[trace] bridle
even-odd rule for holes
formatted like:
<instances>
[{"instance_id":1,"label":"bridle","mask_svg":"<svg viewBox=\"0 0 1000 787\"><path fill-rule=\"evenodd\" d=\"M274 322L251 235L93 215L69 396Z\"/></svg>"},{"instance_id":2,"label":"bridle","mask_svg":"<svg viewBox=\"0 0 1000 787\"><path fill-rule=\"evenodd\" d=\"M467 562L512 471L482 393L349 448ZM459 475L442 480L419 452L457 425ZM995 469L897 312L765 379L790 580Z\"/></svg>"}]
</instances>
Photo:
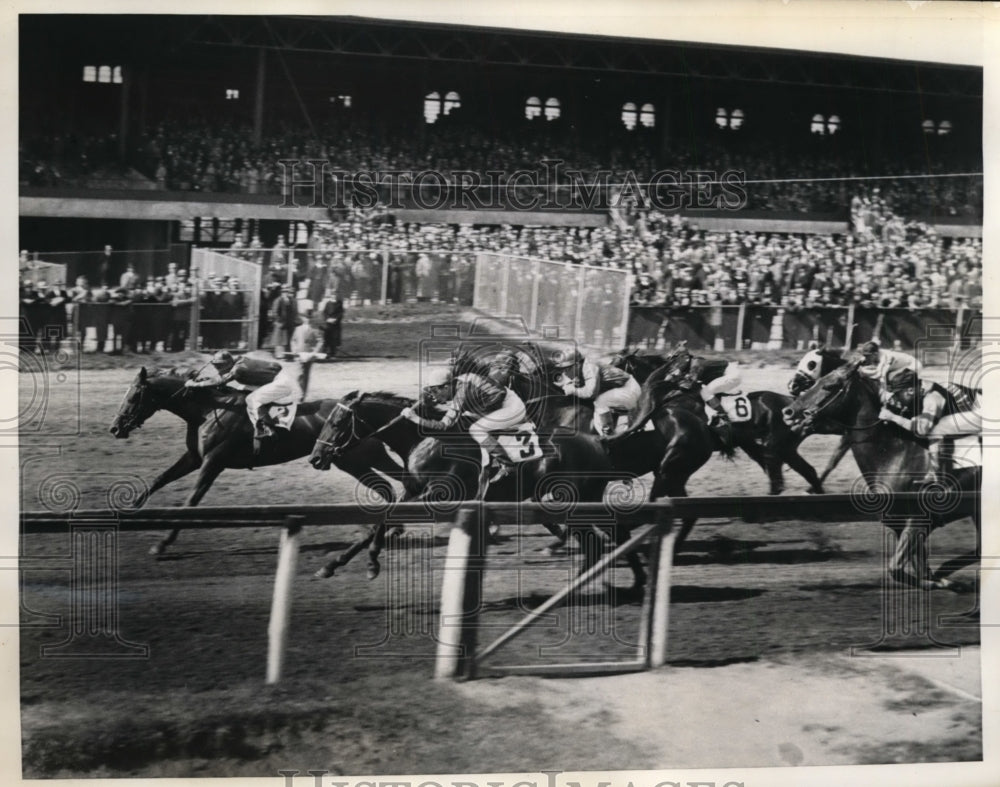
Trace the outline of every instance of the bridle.
<instances>
[{"instance_id":1,"label":"bridle","mask_svg":"<svg viewBox=\"0 0 1000 787\"><path fill-rule=\"evenodd\" d=\"M141 412L150 386L148 382L144 381L136 386L137 389L138 399L135 403L129 402L129 394L132 388L131 386L126 392L118 415L118 420L125 432L130 432L141 427L148 415L144 417L140 420L137 413ZM121 412L122 407L126 407L126 412Z\"/></svg>"},{"instance_id":2,"label":"bridle","mask_svg":"<svg viewBox=\"0 0 1000 787\"><path fill-rule=\"evenodd\" d=\"M803 408L803 416L802 427L813 424L821 415L843 399L852 388L856 378L860 363L857 363L852 367L845 370L845 384L841 385L834 394L817 406L809 408ZM868 431L882 422L877 419L868 425L850 426L839 422L833 419L828 419L829 423L846 431Z\"/></svg>"},{"instance_id":3,"label":"bridle","mask_svg":"<svg viewBox=\"0 0 1000 787\"><path fill-rule=\"evenodd\" d=\"M369 437L377 436L403 419L401 415L396 416L380 427L376 428L364 419L354 410L353 406L360 402L360 398L349 406L337 401L324 423L324 428L337 410L343 410L350 414L350 434L343 440L339 442L330 441L317 438L315 442L328 447L335 456L342 454L348 447ZM358 424L368 430L367 434L358 434Z\"/></svg>"}]
</instances>

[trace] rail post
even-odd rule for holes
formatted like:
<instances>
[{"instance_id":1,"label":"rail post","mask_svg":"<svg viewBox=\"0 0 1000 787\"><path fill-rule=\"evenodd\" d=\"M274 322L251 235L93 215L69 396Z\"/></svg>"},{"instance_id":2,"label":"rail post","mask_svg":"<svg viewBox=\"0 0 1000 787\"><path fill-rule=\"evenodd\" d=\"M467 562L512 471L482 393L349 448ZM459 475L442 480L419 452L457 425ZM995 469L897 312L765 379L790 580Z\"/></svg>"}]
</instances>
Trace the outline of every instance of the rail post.
<instances>
[{"instance_id":1,"label":"rail post","mask_svg":"<svg viewBox=\"0 0 1000 787\"><path fill-rule=\"evenodd\" d=\"M271 686L280 680L284 662L291 609L291 593L299 549L302 516L290 515L286 517L280 540L278 560L268 631L268 649L266 683Z\"/></svg>"},{"instance_id":2,"label":"rail post","mask_svg":"<svg viewBox=\"0 0 1000 787\"><path fill-rule=\"evenodd\" d=\"M649 666L654 669L663 666L666 661L669 617L670 590L673 554L676 538L676 530L672 525L672 520L666 517L658 525L659 533L654 548L656 552L654 583L652 594L652 607L650 615L650 643Z\"/></svg>"},{"instance_id":3,"label":"rail post","mask_svg":"<svg viewBox=\"0 0 1000 787\"><path fill-rule=\"evenodd\" d=\"M482 577L485 560L483 529L485 520L479 506L460 509L451 528L443 575L437 651L434 676L436 680L454 679L463 675L468 678L474 677L476 630L482 590Z\"/></svg>"}]
</instances>

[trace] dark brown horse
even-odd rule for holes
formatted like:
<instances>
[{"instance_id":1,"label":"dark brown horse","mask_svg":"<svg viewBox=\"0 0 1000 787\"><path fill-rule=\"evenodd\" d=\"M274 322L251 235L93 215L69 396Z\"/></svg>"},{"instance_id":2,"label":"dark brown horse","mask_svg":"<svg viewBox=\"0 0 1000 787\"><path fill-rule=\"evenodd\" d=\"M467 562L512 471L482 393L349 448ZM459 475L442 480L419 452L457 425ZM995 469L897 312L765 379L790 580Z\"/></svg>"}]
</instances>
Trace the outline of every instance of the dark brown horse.
<instances>
[{"instance_id":1,"label":"dark brown horse","mask_svg":"<svg viewBox=\"0 0 1000 787\"><path fill-rule=\"evenodd\" d=\"M158 370L150 373L143 367L137 374L127 391L109 432L117 438L125 439L157 411L166 410L186 421L186 451L172 466L155 478L137 505L143 505L153 492L195 470L199 471L197 483L185 505L196 506L223 470L282 464L308 455L337 400L328 399L300 404L290 431L278 430L276 436L262 442L259 455L254 456L252 428L247 414L244 394L233 389L185 388L186 375L169 370ZM387 478L401 478L403 470L387 453L383 444L376 440L361 442L337 460L335 465L389 501L395 495ZM175 529L153 547L150 554L160 554L176 540L179 530Z\"/></svg>"},{"instance_id":2,"label":"dark brown horse","mask_svg":"<svg viewBox=\"0 0 1000 787\"><path fill-rule=\"evenodd\" d=\"M823 493L822 480L811 465L796 450L804 438L793 431L783 422L782 411L792 401L791 397L769 391L756 391L746 395L749 405L749 421L731 424L720 433L720 446L724 444L741 449L765 471L769 479L770 494L779 495L784 489L783 465L787 464L808 482L810 492ZM626 353L619 354L617 361L625 369L633 367L640 376L645 375L635 417L627 433L639 431L667 401L674 400L684 386L693 394L698 385L690 385L686 379L686 368L692 357L682 344L667 356L662 357L664 364L649 372L650 359L659 356L642 356ZM698 397L684 397L693 412ZM710 364L726 365L726 361L709 361Z\"/></svg>"},{"instance_id":3,"label":"dark brown horse","mask_svg":"<svg viewBox=\"0 0 1000 787\"><path fill-rule=\"evenodd\" d=\"M614 479L632 479L654 470L665 445L657 433L644 433L622 443L617 451L609 453L599 437L556 428L541 441L550 442L542 459L517 465L516 472L483 489L481 483L481 449L463 429L427 436L410 421L399 419L400 411L413 405L412 400L385 392L365 394L351 393L330 413L309 460L318 469L324 469L359 442L375 435L405 460L407 473L404 478L405 500L441 503L477 499L511 501L556 499L585 502L601 502L607 484ZM331 559L316 575L327 577L367 546L369 579L379 575L379 555L384 544L385 524L375 526L366 537ZM574 530L583 547L586 567L593 565L599 557L593 542ZM634 553L629 558L636 588L645 583L645 572ZM627 531L617 530L613 537L618 542Z\"/></svg>"},{"instance_id":4,"label":"dark brown horse","mask_svg":"<svg viewBox=\"0 0 1000 787\"><path fill-rule=\"evenodd\" d=\"M802 435L833 429L843 430L867 488L873 494L913 491L926 491L930 499L963 491L978 492L981 486L981 467L967 467L952 469L945 478L945 487L922 484L928 465L927 443L897 425L880 421L879 416L881 406L877 382L858 373L861 359L848 362L826 375L785 409L784 418ZM932 574L915 524L911 519L904 526L890 525L898 535L897 545L888 567L890 575L899 582L924 588L965 589L965 584L948 579L942 571ZM929 517L932 530L951 521L946 515L931 511ZM974 562L977 552L973 552L962 560L952 562L951 570L961 564ZM973 518L978 534L981 525L979 513ZM914 569L912 574L906 570L909 565Z\"/></svg>"}]
</instances>

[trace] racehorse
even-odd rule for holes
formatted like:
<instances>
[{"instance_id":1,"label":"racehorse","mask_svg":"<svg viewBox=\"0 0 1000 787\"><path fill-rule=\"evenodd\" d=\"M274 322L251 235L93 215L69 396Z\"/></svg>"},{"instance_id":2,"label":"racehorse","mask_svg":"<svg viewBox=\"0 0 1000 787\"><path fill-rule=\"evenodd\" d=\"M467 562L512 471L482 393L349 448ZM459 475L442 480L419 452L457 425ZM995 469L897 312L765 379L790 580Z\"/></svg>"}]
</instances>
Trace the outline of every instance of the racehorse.
<instances>
[{"instance_id":1,"label":"racehorse","mask_svg":"<svg viewBox=\"0 0 1000 787\"><path fill-rule=\"evenodd\" d=\"M408 472L403 481L406 501L455 501L480 499L504 501L541 500L549 496L571 501L600 502L608 482L617 478L635 478L653 470L665 445L658 434L642 433L610 453L598 437L556 428L547 437L551 442L539 460L519 463L512 474L483 488L480 447L460 428L427 438L414 423L399 418L400 411L415 404L409 399L385 392L365 393L352 392L331 412L308 461L319 470L328 468L330 461L350 450L357 442L376 435L404 460ZM369 579L380 573L379 555L384 543L385 523L379 524L340 556L334 556L316 575L327 578L367 546ZM573 529L584 551L586 571L599 557L592 542ZM635 553L628 555L636 589L645 583L645 573ZM619 542L627 533L624 524L615 528L614 539Z\"/></svg>"},{"instance_id":2,"label":"racehorse","mask_svg":"<svg viewBox=\"0 0 1000 787\"><path fill-rule=\"evenodd\" d=\"M741 449L765 471L769 479L770 495L780 494L784 488L782 465L787 464L808 482L812 493L823 493L822 480L815 470L796 450L804 438L798 435L784 423L782 411L792 401L791 397L769 391L756 391L745 395L749 403L749 420L728 424L726 437L732 445ZM653 371L646 374L633 422L626 434L642 429L667 400L674 400L680 386L687 386L679 367L691 356L682 343L664 358L664 363ZM625 353L619 355L617 360L624 368L637 364L636 358L653 358ZM699 397L684 398L693 412ZM645 370L640 363L636 368L641 375ZM712 362L725 365L725 361ZM699 412L705 412L702 404Z\"/></svg>"},{"instance_id":3,"label":"racehorse","mask_svg":"<svg viewBox=\"0 0 1000 787\"><path fill-rule=\"evenodd\" d=\"M845 429L851 451L869 489L873 493L887 492L920 491L928 493L928 499L935 498L943 491L941 485L921 483L929 464L925 442L900 426L879 420L880 404L878 382L857 373L862 360L856 359L846 363L826 375L785 409L784 416L787 422L803 435L833 428ZM908 520L905 526L888 524L898 535L896 548L889 564L890 575L899 582L923 588L965 589L964 584L946 578L942 571L932 575L913 520ZM979 491L981 486L981 467L963 467L953 469L945 479L952 491ZM952 521L940 513L930 512L930 530ZM973 518L978 537L981 527L979 511ZM973 562L973 553L960 562ZM913 565L914 575L907 572L907 565Z\"/></svg>"},{"instance_id":4,"label":"racehorse","mask_svg":"<svg viewBox=\"0 0 1000 787\"><path fill-rule=\"evenodd\" d=\"M258 455L254 456L253 431L246 410L244 393L231 389L185 388L187 376L171 370L156 370L149 374L144 366L131 383L109 431L118 439L125 439L158 410L169 411L187 423L186 451L172 466L156 477L136 505L142 506L153 492L195 470L199 471L197 483L185 505L196 506L223 470L280 464L309 455L327 417L337 404L337 400L327 399L299 404L290 431L278 430L272 438L262 441ZM337 459L336 466L390 501L395 496L387 478L399 478L403 471L377 440L366 440ZM176 540L180 529L174 529L149 551L157 556Z\"/></svg>"}]
</instances>

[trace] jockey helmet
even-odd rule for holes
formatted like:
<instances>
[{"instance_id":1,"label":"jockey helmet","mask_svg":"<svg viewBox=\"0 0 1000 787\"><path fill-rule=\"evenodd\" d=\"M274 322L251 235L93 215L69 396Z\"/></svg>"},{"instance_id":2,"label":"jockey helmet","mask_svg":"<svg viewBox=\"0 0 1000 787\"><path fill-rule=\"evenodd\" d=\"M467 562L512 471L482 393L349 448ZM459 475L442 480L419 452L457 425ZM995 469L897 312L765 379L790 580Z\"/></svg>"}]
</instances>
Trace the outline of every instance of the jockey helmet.
<instances>
[{"instance_id":1,"label":"jockey helmet","mask_svg":"<svg viewBox=\"0 0 1000 787\"><path fill-rule=\"evenodd\" d=\"M508 349L500 352L493 357L490 362L490 366L495 368L515 370L519 365L519 359L517 353L513 350Z\"/></svg>"},{"instance_id":2,"label":"jockey helmet","mask_svg":"<svg viewBox=\"0 0 1000 787\"><path fill-rule=\"evenodd\" d=\"M235 363L235 358L230 352L222 350L216 353L212 358L210 362L215 368L227 369L231 368Z\"/></svg>"},{"instance_id":3,"label":"jockey helmet","mask_svg":"<svg viewBox=\"0 0 1000 787\"><path fill-rule=\"evenodd\" d=\"M915 389L917 381L916 373L911 369L907 368L902 370L890 379L887 384L888 390L892 392L898 392L904 390Z\"/></svg>"},{"instance_id":4,"label":"jockey helmet","mask_svg":"<svg viewBox=\"0 0 1000 787\"><path fill-rule=\"evenodd\" d=\"M424 388L439 388L450 384L452 379L451 371L445 367L434 367L429 370L426 375L424 381Z\"/></svg>"},{"instance_id":5,"label":"jockey helmet","mask_svg":"<svg viewBox=\"0 0 1000 787\"><path fill-rule=\"evenodd\" d=\"M879 344L874 341L869 341L862 344L859 349L860 353L865 356L869 356L878 353L880 350Z\"/></svg>"},{"instance_id":6,"label":"jockey helmet","mask_svg":"<svg viewBox=\"0 0 1000 787\"><path fill-rule=\"evenodd\" d=\"M564 353L561 357L557 357L553 365L555 369L563 369L570 368L583 361L583 356L578 350L574 350L571 352Z\"/></svg>"}]
</instances>

